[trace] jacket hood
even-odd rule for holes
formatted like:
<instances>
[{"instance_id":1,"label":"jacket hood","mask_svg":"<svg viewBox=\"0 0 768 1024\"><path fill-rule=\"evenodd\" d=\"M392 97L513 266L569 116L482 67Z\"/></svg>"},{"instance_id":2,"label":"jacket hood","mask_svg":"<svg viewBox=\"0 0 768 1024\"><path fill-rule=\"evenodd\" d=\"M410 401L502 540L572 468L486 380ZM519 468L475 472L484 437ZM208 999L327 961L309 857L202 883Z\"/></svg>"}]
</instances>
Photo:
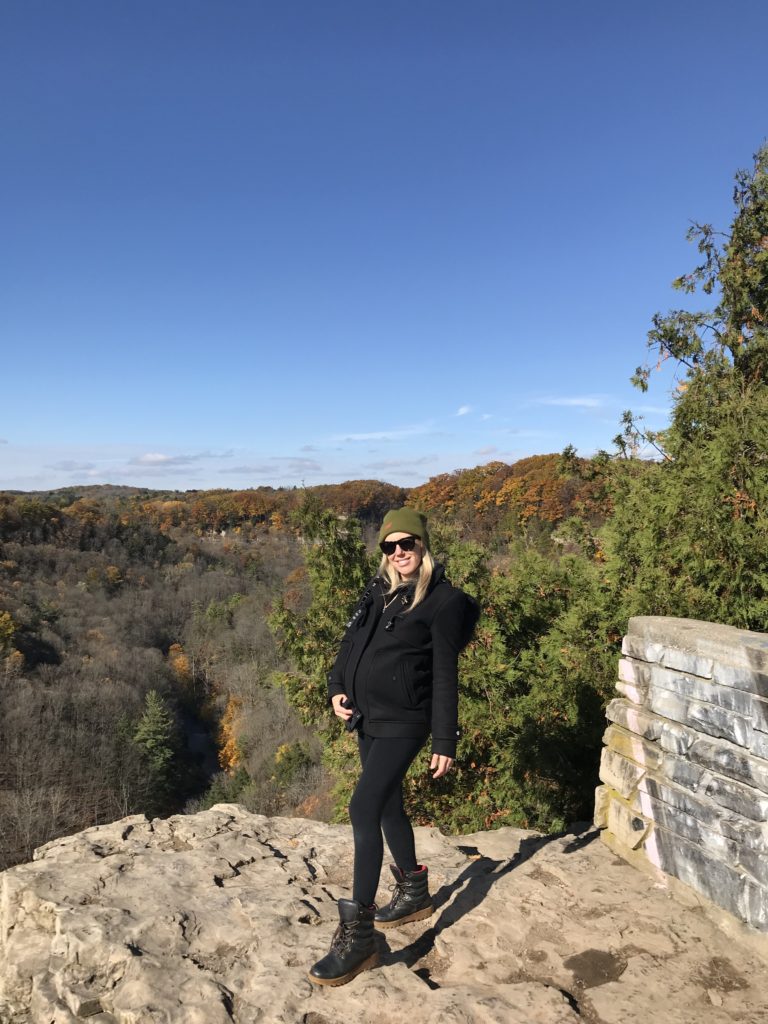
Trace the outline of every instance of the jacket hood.
<instances>
[{"instance_id":1,"label":"jacket hood","mask_svg":"<svg viewBox=\"0 0 768 1024\"><path fill-rule=\"evenodd\" d=\"M447 581L445 569L441 563L435 563L431 581L430 584L431 586L441 582Z\"/></svg>"}]
</instances>

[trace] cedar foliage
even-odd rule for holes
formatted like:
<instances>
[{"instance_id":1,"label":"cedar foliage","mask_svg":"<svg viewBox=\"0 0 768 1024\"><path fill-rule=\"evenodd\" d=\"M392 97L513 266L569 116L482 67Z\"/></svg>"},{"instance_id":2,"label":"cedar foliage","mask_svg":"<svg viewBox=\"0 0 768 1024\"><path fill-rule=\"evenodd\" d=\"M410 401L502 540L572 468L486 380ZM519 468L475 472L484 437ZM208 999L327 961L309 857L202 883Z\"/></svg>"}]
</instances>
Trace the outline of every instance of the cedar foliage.
<instances>
[{"instance_id":1,"label":"cedar foliage","mask_svg":"<svg viewBox=\"0 0 768 1024\"><path fill-rule=\"evenodd\" d=\"M721 234L710 225L693 224L688 237L696 241L703 260L691 273L676 279L675 287L691 295L697 290L719 298L712 309L692 312L677 310L655 316L647 343L657 361L673 360L679 376L670 426L654 439L664 458L640 475L629 465L615 475L616 511L606 531L607 564L622 616L651 613L714 620L756 630L768 630L768 145L755 155L752 170L738 172L734 192L735 215L729 233ZM652 371L646 366L637 369L634 382L644 390ZM642 441L641 432L630 426L629 437Z\"/></svg>"},{"instance_id":2,"label":"cedar foliage","mask_svg":"<svg viewBox=\"0 0 768 1024\"><path fill-rule=\"evenodd\" d=\"M322 506L314 496L308 495L293 517L293 523L303 541L305 549L306 585L311 600L303 606L292 591L293 604L284 596L277 598L268 624L276 635L278 650L289 663L285 671L277 672L274 679L285 691L289 701L301 718L323 741L323 762L333 777L342 781L353 767L356 753L355 739L338 727L339 721L330 711L327 699L326 681L336 655L340 639L354 604L375 570L375 560L367 555L361 537L361 525L357 519L342 519ZM338 792L345 790L341 781Z\"/></svg>"},{"instance_id":3,"label":"cedar foliage","mask_svg":"<svg viewBox=\"0 0 768 1024\"><path fill-rule=\"evenodd\" d=\"M613 651L584 647L585 639L596 626L598 581L588 561L569 556L558 562L525 548L492 571L487 549L477 542L460 540L455 527L433 530L433 548L455 582L478 600L482 610L475 637L461 657L461 715L464 733L459 745L456 771L439 783L430 779L427 748L413 765L406 783L406 799L416 822L436 824L453 831L471 831L499 824L560 826L589 812L587 798L594 772L594 753L603 729L602 704L606 695L595 681L605 677ZM348 734L329 708L325 685L347 620L374 567L361 542L359 526L306 503L294 521L305 538L309 600L306 606L293 611L280 599L270 620L281 652L294 666L277 677L304 722L323 737L325 766L336 779L336 815L341 821L357 774L356 738Z\"/></svg>"}]
</instances>

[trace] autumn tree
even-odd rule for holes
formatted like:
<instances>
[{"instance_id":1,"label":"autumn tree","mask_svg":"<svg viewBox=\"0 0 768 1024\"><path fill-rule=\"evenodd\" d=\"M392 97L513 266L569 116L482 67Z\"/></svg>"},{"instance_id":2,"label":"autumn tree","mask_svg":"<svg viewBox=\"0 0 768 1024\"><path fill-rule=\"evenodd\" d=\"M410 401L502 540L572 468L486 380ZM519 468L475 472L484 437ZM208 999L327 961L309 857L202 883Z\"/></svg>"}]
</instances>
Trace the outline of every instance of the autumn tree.
<instances>
[{"instance_id":1,"label":"autumn tree","mask_svg":"<svg viewBox=\"0 0 768 1024\"><path fill-rule=\"evenodd\" d=\"M0 614L0 659L10 654L13 649L13 640L17 627L10 613L3 610Z\"/></svg>"},{"instance_id":2,"label":"autumn tree","mask_svg":"<svg viewBox=\"0 0 768 1024\"><path fill-rule=\"evenodd\" d=\"M548 538L553 527L571 516L580 515L602 525L610 509L594 480L585 472L564 474L559 471L561 456L551 454L531 456L510 464L499 461L436 476L411 491L408 502L443 521L459 525L464 536L498 544L512 537L530 537L537 532ZM584 468L588 460L578 458L574 453L574 463Z\"/></svg>"},{"instance_id":3,"label":"autumn tree","mask_svg":"<svg viewBox=\"0 0 768 1024\"><path fill-rule=\"evenodd\" d=\"M241 764L243 756L237 736L237 722L242 710L242 699L229 695L220 725L218 738L219 746L218 758L220 767L227 775L232 776Z\"/></svg>"}]
</instances>

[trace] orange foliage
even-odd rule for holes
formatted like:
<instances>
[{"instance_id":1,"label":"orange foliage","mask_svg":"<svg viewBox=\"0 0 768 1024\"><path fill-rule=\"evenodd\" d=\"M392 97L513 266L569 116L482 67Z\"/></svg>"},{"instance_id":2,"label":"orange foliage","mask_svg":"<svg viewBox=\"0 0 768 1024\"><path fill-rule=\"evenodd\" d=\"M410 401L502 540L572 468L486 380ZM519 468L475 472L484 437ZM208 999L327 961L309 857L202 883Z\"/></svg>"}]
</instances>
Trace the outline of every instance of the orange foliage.
<instances>
[{"instance_id":1,"label":"orange foliage","mask_svg":"<svg viewBox=\"0 0 768 1024\"><path fill-rule=\"evenodd\" d=\"M17 630L17 626L9 612L5 611L0 612L0 653L10 652L13 646L13 640Z\"/></svg>"},{"instance_id":2,"label":"orange foliage","mask_svg":"<svg viewBox=\"0 0 768 1024\"><path fill-rule=\"evenodd\" d=\"M81 498L62 510L65 515L76 520L82 525L93 526L97 525L104 518L104 511L101 506L97 501L85 498Z\"/></svg>"},{"instance_id":3,"label":"orange foliage","mask_svg":"<svg viewBox=\"0 0 768 1024\"><path fill-rule=\"evenodd\" d=\"M178 681L186 686L191 680L192 674L190 660L180 644L175 643L170 646L168 653L168 659L171 670Z\"/></svg>"},{"instance_id":4,"label":"orange foliage","mask_svg":"<svg viewBox=\"0 0 768 1024\"><path fill-rule=\"evenodd\" d=\"M563 476L558 471L560 456L556 454L529 456L512 464L494 461L485 465L436 476L410 492L409 501L428 512L432 510L464 517L468 522L477 517L493 525L504 515L513 514L523 526L533 517L553 525L578 511L603 515L609 513L598 497L597 485L592 481Z\"/></svg>"},{"instance_id":5,"label":"orange foliage","mask_svg":"<svg viewBox=\"0 0 768 1024\"><path fill-rule=\"evenodd\" d=\"M228 775L232 776L242 761L243 756L236 735L237 720L242 704L242 700L230 695L221 722L219 730L219 751L218 758L220 766Z\"/></svg>"}]
</instances>

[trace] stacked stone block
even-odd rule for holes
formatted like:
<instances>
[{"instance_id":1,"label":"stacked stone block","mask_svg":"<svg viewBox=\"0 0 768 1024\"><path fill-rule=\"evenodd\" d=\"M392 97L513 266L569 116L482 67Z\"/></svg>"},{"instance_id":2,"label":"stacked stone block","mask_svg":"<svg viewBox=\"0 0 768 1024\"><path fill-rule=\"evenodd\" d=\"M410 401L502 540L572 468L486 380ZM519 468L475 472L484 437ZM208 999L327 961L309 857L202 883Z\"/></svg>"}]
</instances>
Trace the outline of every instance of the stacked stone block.
<instances>
[{"instance_id":1,"label":"stacked stone block","mask_svg":"<svg viewBox=\"0 0 768 1024\"><path fill-rule=\"evenodd\" d=\"M609 846L632 862L643 860L677 878L756 929L768 932L768 635L693 620L653 617L631 618L619 666L618 697L609 704L600 773L602 784L596 792L595 822Z\"/></svg>"}]
</instances>

